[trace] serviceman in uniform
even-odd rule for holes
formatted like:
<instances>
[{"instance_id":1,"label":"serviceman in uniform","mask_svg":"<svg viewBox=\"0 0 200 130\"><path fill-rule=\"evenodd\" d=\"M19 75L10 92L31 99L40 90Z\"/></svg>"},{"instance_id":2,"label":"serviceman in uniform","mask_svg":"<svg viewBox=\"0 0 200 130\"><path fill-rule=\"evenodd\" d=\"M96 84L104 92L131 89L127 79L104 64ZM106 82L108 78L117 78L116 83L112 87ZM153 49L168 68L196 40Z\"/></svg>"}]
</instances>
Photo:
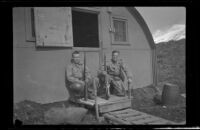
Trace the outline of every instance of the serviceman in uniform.
<instances>
[{"instance_id":1,"label":"serviceman in uniform","mask_svg":"<svg viewBox=\"0 0 200 130\"><path fill-rule=\"evenodd\" d=\"M87 85L88 91L87 89L88 94L88 98L90 99L94 99L93 79L91 75L87 66L85 68L85 82L83 78L84 76L84 65L85 64L81 63L80 57L80 53L78 51L74 51L72 54L72 56L71 63L67 66L66 73L66 84L69 90L70 97L70 101L71 100L75 101L76 100L84 97L84 86Z\"/></svg>"},{"instance_id":2,"label":"serviceman in uniform","mask_svg":"<svg viewBox=\"0 0 200 130\"><path fill-rule=\"evenodd\" d=\"M126 95L125 86L125 75L127 78L127 80L129 84L132 82L132 74L128 70L126 66L122 60L118 58L120 54L120 52L116 50L112 51L112 57L111 62L107 65L106 66L106 72L104 71L100 71L102 72L98 74L105 75L106 80L110 83L110 93L114 95L120 96L124 96Z\"/></svg>"}]
</instances>

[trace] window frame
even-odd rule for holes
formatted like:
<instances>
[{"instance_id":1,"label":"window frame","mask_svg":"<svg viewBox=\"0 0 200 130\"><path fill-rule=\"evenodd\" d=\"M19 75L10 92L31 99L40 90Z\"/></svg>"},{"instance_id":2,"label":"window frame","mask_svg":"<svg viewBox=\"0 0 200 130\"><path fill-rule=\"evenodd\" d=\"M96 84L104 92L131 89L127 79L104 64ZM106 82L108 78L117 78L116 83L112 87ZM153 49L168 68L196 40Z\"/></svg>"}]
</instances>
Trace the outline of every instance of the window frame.
<instances>
[{"instance_id":1,"label":"window frame","mask_svg":"<svg viewBox=\"0 0 200 130\"><path fill-rule=\"evenodd\" d=\"M25 11L24 9L25 13L25 33L26 41L29 42L36 42L36 35L35 28L34 13L34 8L32 7L25 7Z\"/></svg>"},{"instance_id":2,"label":"window frame","mask_svg":"<svg viewBox=\"0 0 200 130\"><path fill-rule=\"evenodd\" d=\"M111 41L112 39L111 45L130 45L129 40L129 36L128 25L129 27L128 23L128 19L126 17L113 15L111 17ZM126 31L125 29L126 33L126 41L115 41L114 34L115 34L114 29L115 31L114 24L114 20L122 21L125 22L125 27Z\"/></svg>"},{"instance_id":3,"label":"window frame","mask_svg":"<svg viewBox=\"0 0 200 130\"><path fill-rule=\"evenodd\" d=\"M27 43L28 42L35 42L36 44L37 40L36 42L36 37L37 33L35 29L36 28L35 25L36 27L35 18L35 14L34 7L25 7L25 32L26 30L25 35ZM101 35L100 33L101 29L100 31L100 26L101 26L99 22L101 9L100 7L95 7L91 8L87 7L71 7L71 11L75 10L76 11L84 12L89 13L93 13L98 15L98 28L99 42L100 40L100 35ZM86 47L74 47L74 45L69 48L73 48L75 49L87 51L87 50L98 51L100 47L100 44L99 47L94 48ZM40 46L36 45L36 47L63 47L63 48L67 47L59 44L57 45L52 46L44 45ZM34 33L35 35L32 34ZM73 32L73 29L72 30Z\"/></svg>"}]
</instances>

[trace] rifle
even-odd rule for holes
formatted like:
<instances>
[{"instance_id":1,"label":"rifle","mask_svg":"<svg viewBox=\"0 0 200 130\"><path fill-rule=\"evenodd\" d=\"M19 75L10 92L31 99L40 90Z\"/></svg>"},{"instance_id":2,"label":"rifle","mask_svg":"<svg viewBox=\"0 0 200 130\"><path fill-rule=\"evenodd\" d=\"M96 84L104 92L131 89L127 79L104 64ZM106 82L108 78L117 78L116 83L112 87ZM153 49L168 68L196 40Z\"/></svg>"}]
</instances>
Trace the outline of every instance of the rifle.
<instances>
[{"instance_id":1,"label":"rifle","mask_svg":"<svg viewBox=\"0 0 200 130\"><path fill-rule=\"evenodd\" d=\"M106 80L106 76L105 74L105 79L106 93L106 99L108 100L110 97L110 89L109 91L110 87L110 83L109 85L108 80ZM107 72L106 59L106 55L104 53L104 71Z\"/></svg>"},{"instance_id":2,"label":"rifle","mask_svg":"<svg viewBox=\"0 0 200 130\"><path fill-rule=\"evenodd\" d=\"M121 65L123 61L122 61L122 59L120 59L120 77L122 79L123 82L125 81L125 78L128 78L125 72L124 72L124 70ZM130 88L130 82L129 81L127 85L128 85L128 98L130 99L131 98L131 88ZM125 92L125 95L126 95L126 92ZM129 80L127 79L127 80ZM125 90L125 88L124 89Z\"/></svg>"},{"instance_id":3,"label":"rifle","mask_svg":"<svg viewBox=\"0 0 200 130\"><path fill-rule=\"evenodd\" d=\"M85 75L86 71L86 52L84 52L84 73L83 71L84 75L83 73L83 79L85 83L84 90L84 95L85 93L84 97L87 102L87 91L86 78L86 73Z\"/></svg>"}]
</instances>

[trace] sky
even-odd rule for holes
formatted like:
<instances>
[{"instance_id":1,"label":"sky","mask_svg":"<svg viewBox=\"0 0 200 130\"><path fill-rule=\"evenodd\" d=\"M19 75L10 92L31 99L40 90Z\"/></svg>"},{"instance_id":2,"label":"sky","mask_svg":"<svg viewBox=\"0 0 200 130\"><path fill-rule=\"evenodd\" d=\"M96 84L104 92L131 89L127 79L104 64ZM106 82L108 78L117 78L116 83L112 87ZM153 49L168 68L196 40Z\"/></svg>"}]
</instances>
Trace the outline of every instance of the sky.
<instances>
[{"instance_id":1,"label":"sky","mask_svg":"<svg viewBox=\"0 0 200 130\"><path fill-rule=\"evenodd\" d=\"M161 39L165 39L171 37L172 33L174 33L173 34L181 32L180 33L185 35L185 31L184 33L182 32L186 30L185 29L186 17L186 8L184 7L136 7L136 8L142 16L147 24L154 38L154 40L161 41Z\"/></svg>"}]
</instances>

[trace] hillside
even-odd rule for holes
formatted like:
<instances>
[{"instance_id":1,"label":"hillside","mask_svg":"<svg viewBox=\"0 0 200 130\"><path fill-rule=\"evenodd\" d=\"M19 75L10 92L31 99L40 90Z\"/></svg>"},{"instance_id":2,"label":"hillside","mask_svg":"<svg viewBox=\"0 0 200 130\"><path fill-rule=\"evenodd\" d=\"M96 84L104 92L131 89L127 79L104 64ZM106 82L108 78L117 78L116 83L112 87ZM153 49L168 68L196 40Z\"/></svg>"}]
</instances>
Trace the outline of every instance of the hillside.
<instances>
[{"instance_id":1,"label":"hillside","mask_svg":"<svg viewBox=\"0 0 200 130\"><path fill-rule=\"evenodd\" d=\"M167 28L161 30L157 30L157 31L153 33L153 36L155 43L167 42L171 42L169 41L173 40L177 41L185 38L185 25L183 24L173 24L175 25L170 26Z\"/></svg>"},{"instance_id":2,"label":"hillside","mask_svg":"<svg viewBox=\"0 0 200 130\"><path fill-rule=\"evenodd\" d=\"M185 93L185 39L180 39L182 40L175 41L161 42L163 43L156 44L157 50L157 55L158 79L158 86L161 87L164 82L167 82L175 84L179 86L180 88L181 93Z\"/></svg>"}]
</instances>

